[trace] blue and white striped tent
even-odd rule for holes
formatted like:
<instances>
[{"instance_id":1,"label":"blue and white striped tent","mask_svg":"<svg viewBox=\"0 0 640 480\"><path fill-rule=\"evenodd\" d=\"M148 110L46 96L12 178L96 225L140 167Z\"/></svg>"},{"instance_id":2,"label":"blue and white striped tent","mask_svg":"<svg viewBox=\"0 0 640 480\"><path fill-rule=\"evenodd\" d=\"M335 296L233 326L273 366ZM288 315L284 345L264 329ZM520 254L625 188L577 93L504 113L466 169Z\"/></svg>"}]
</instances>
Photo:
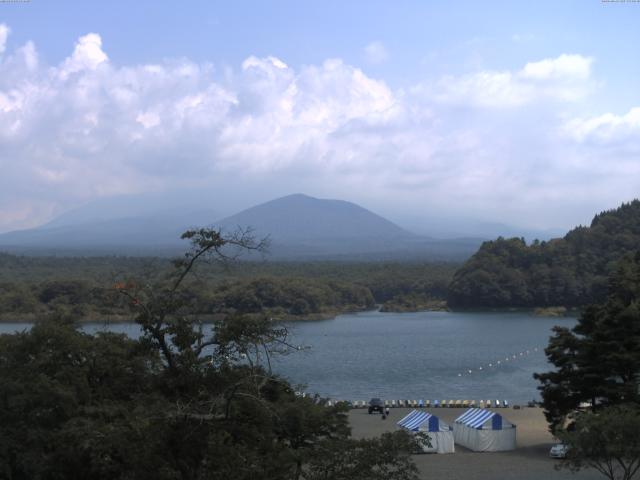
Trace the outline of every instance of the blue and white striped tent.
<instances>
[{"instance_id":1,"label":"blue and white striped tent","mask_svg":"<svg viewBox=\"0 0 640 480\"><path fill-rule=\"evenodd\" d=\"M424 452L451 453L455 452L453 431L452 427L445 423L441 422L439 418L425 411L421 411L413 410L406 416L396 423L398 426L414 433L421 432L428 435L432 447L422 444L422 448Z\"/></svg>"},{"instance_id":2,"label":"blue and white striped tent","mask_svg":"<svg viewBox=\"0 0 640 480\"><path fill-rule=\"evenodd\" d=\"M507 421L498 413L490 410L477 408L471 408L457 418L454 422L454 436L455 442L474 451L499 451L512 450L516 448L516 426Z\"/></svg>"}]
</instances>

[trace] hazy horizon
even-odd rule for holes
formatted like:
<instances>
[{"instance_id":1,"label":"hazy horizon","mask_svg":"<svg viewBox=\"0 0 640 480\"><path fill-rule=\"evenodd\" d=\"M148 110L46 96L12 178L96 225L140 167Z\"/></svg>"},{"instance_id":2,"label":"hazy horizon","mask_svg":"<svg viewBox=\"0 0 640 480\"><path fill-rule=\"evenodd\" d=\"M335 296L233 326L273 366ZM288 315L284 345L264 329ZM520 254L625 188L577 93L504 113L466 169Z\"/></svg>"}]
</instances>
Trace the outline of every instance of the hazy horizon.
<instances>
[{"instance_id":1,"label":"hazy horizon","mask_svg":"<svg viewBox=\"0 0 640 480\"><path fill-rule=\"evenodd\" d=\"M192 190L188 192L176 191L167 191L160 193L135 194L101 198L67 211L47 222L36 227L57 227L62 225L87 224L119 219L136 218L176 218L182 216L192 219L196 213L202 225L213 224L250 208L282 198L299 195L310 196L302 192L291 193L280 197L266 199L265 202L247 203L246 199L222 203L216 203L211 193L201 190ZM399 215L382 216L386 219L412 233L441 239L463 237L492 238L502 235L513 236L525 236L529 241L535 238L544 239L564 235L566 230L553 228L541 229L528 228L521 225L496 222L480 218L447 218L437 213L415 218ZM319 198L323 200L339 200L356 204L378 215L375 210L347 199Z\"/></svg>"},{"instance_id":2,"label":"hazy horizon","mask_svg":"<svg viewBox=\"0 0 640 480\"><path fill-rule=\"evenodd\" d=\"M124 195L164 199L163 208L191 208L210 197L207 207L223 216L292 193L352 201L418 234L470 234L482 225L501 224L534 231L563 231L590 222L593 215L640 196L640 58L635 50L640 42L640 4L632 2L441 3L327 2L303 5L292 1L216 3L192 2L189 8L147 1L133 3L0 3L0 232L36 227L89 203Z\"/></svg>"}]
</instances>

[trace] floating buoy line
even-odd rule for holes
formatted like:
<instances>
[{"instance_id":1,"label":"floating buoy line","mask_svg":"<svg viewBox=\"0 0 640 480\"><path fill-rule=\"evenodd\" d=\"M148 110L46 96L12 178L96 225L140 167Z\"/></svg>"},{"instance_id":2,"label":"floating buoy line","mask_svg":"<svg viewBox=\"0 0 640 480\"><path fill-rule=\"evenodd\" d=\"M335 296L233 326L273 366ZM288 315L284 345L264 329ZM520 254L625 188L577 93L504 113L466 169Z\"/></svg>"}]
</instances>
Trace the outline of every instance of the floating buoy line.
<instances>
[{"instance_id":1,"label":"floating buoy line","mask_svg":"<svg viewBox=\"0 0 640 480\"><path fill-rule=\"evenodd\" d=\"M460 377L471 375L475 372L480 372L486 370L499 368L503 365L511 363L525 357L543 350L543 348L538 347L534 347L534 348L505 356L505 357L499 359L491 362L487 364L478 366L476 369L466 369L456 375Z\"/></svg>"}]
</instances>

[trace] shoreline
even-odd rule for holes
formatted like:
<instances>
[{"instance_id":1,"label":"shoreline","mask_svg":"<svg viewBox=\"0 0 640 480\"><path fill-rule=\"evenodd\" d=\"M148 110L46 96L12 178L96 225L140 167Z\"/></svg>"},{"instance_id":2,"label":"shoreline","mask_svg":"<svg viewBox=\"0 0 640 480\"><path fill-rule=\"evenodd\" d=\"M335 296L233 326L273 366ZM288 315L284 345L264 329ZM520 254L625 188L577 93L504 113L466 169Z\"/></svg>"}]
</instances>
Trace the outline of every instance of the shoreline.
<instances>
[{"instance_id":1,"label":"shoreline","mask_svg":"<svg viewBox=\"0 0 640 480\"><path fill-rule=\"evenodd\" d=\"M581 311L577 309L567 309L563 307L509 308L502 308L454 309L444 308L440 305L434 308L394 310L383 309L383 304L376 304L375 308L363 309L352 308L339 311L331 311L314 313L302 316L288 314L277 318L275 316L271 317L268 312L264 315L272 318L275 323L290 323L330 320L342 315L377 312L385 314L405 314L429 312L448 313L494 313L498 314L511 313L527 313L534 317L548 317L567 318L579 316ZM135 323L133 315L115 314L79 319L76 321L80 324L105 323L121 324L126 323ZM7 314L0 314L0 324L27 324L34 323L47 317L50 313L40 315L29 312L29 314L21 314L14 317ZM211 324L225 314L208 314L192 315L199 320L204 324Z\"/></svg>"}]
</instances>

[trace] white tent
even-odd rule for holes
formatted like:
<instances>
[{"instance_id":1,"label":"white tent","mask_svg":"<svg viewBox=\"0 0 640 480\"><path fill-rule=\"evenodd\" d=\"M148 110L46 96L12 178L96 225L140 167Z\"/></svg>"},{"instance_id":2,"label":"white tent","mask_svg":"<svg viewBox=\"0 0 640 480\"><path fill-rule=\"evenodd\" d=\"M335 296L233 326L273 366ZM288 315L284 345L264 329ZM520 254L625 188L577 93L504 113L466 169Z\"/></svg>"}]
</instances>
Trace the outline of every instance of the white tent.
<instances>
[{"instance_id":1,"label":"white tent","mask_svg":"<svg viewBox=\"0 0 640 480\"><path fill-rule=\"evenodd\" d=\"M503 419L500 414L485 409L471 408L455 420L454 425L454 433L455 443L461 445L474 451L489 452L511 450L516 449L516 426Z\"/></svg>"},{"instance_id":2,"label":"white tent","mask_svg":"<svg viewBox=\"0 0 640 480\"><path fill-rule=\"evenodd\" d=\"M447 424L439 420L439 418L425 411L420 411L414 410L397 423L401 427L414 433L422 432L428 435L431 447L424 444L421 445L424 452L446 453L454 453L454 442L453 429Z\"/></svg>"}]
</instances>

